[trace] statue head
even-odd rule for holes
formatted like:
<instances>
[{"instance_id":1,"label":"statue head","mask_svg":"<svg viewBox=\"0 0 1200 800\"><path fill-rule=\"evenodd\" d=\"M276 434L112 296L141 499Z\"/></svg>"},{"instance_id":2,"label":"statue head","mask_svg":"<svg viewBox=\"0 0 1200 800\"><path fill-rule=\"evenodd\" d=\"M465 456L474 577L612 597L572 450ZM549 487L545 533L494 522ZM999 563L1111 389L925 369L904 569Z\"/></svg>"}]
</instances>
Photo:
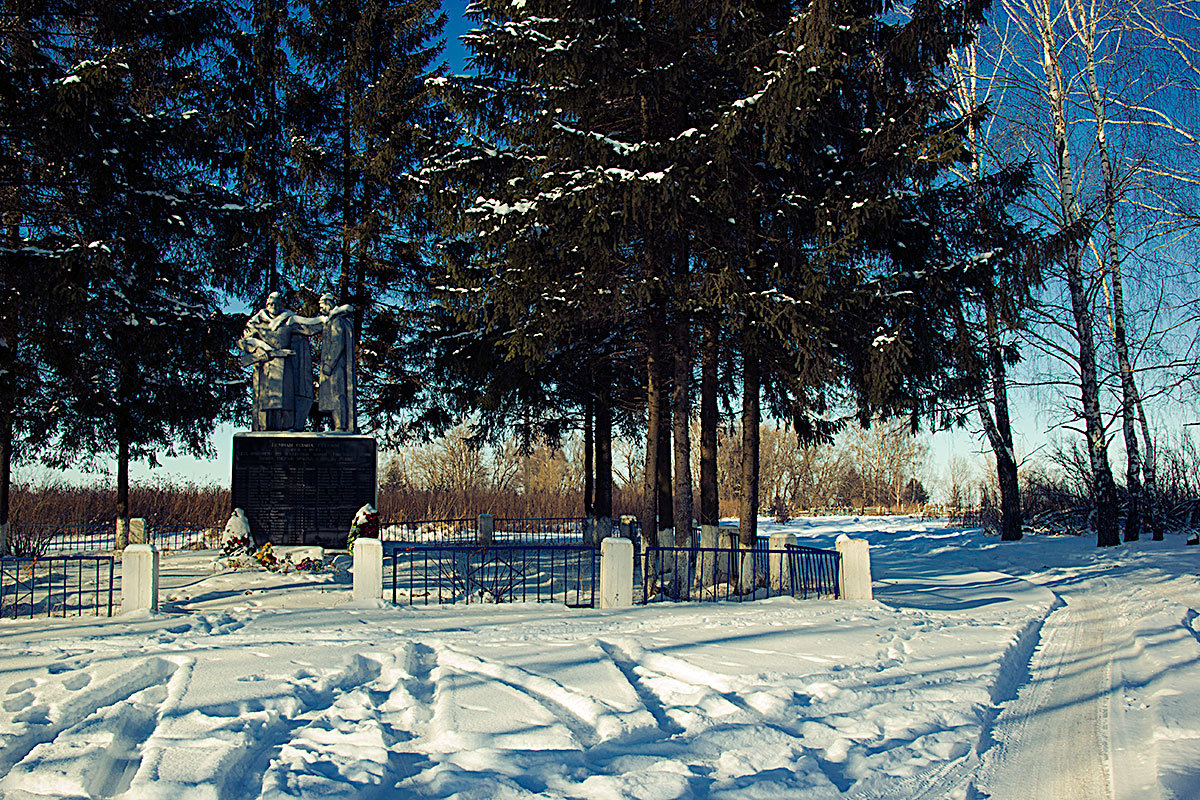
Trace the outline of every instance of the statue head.
<instances>
[{"instance_id":1,"label":"statue head","mask_svg":"<svg viewBox=\"0 0 1200 800\"><path fill-rule=\"evenodd\" d=\"M283 305L281 295L277 292L271 292L268 296L265 303L266 310L273 316L278 316L283 310Z\"/></svg>"},{"instance_id":2,"label":"statue head","mask_svg":"<svg viewBox=\"0 0 1200 800\"><path fill-rule=\"evenodd\" d=\"M319 297L319 306L322 313L329 314L336 307L336 298L332 293L326 292Z\"/></svg>"}]
</instances>

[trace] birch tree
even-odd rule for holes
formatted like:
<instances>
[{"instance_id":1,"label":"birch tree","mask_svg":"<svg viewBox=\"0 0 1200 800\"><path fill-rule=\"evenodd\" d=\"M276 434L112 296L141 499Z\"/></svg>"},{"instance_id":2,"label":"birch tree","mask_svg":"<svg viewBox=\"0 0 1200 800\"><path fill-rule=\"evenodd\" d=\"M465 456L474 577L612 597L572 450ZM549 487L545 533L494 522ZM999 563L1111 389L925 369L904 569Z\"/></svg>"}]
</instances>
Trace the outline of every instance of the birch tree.
<instances>
[{"instance_id":1,"label":"birch tree","mask_svg":"<svg viewBox=\"0 0 1200 800\"><path fill-rule=\"evenodd\" d=\"M1078 193L1081 167L1072 154L1078 142L1070 95L1075 76L1064 61L1070 35L1067 9L1056 0L1005 0L1003 7L1007 18L1020 34L1027 49L1022 53L1013 42L1004 46L1009 80L1020 87L1030 107L1016 134L1039 161L1044 176L1043 211L1058 231L1077 233L1076 241L1069 245L1060 265L1069 303L1071 325L1068 330L1077 348L1074 354L1048 336L1037 337L1041 344L1064 359L1076 373L1080 404L1078 415L1082 420L1092 474L1092 490L1098 546L1118 545L1116 488L1108 458L1108 439L1101 406L1101 389L1096 355L1095 308L1100 281L1084 272L1084 243L1090 230Z\"/></svg>"}]
</instances>

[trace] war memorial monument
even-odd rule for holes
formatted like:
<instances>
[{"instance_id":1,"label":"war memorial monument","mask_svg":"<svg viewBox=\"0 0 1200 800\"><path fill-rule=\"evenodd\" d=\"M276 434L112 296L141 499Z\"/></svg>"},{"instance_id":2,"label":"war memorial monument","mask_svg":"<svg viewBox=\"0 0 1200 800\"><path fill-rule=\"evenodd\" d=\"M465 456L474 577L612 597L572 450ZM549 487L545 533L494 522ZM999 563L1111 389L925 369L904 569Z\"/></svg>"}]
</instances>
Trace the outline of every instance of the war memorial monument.
<instances>
[{"instance_id":1,"label":"war memorial monument","mask_svg":"<svg viewBox=\"0 0 1200 800\"><path fill-rule=\"evenodd\" d=\"M278 293L271 293L263 308L250 317L238 345L243 365L252 367L253 412L252 429L233 436L232 506L245 510L255 544L308 544L345 547L350 524L359 508L376 502L376 439L358 433L356 416L354 338L350 306L337 304L332 294L321 295L319 317L302 317L285 308ZM329 432L304 430L315 401L319 418L329 421ZM320 334L319 374L315 382L311 337Z\"/></svg>"}]
</instances>

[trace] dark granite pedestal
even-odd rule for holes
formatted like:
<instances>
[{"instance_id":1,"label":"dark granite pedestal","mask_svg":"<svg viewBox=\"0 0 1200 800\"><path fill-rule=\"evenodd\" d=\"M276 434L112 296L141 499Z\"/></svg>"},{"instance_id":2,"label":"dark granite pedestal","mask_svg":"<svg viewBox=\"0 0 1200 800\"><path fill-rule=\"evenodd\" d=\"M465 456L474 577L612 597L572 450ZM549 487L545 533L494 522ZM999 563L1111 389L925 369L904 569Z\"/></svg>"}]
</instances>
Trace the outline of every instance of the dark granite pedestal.
<instances>
[{"instance_id":1,"label":"dark granite pedestal","mask_svg":"<svg viewBox=\"0 0 1200 800\"><path fill-rule=\"evenodd\" d=\"M234 434L233 442L232 506L245 510L256 545L268 542L278 545L308 544L345 548L351 522L359 507L376 502L376 443L373 437L353 434L294 432L250 432Z\"/></svg>"}]
</instances>

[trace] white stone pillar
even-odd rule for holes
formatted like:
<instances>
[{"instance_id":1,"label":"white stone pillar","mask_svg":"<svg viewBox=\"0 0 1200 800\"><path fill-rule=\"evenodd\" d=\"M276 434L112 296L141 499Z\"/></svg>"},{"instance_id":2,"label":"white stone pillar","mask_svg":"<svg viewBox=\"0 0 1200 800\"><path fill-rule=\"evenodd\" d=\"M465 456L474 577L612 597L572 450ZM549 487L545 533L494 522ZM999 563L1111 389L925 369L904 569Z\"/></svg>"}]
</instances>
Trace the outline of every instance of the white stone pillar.
<instances>
[{"instance_id":1,"label":"white stone pillar","mask_svg":"<svg viewBox=\"0 0 1200 800\"><path fill-rule=\"evenodd\" d=\"M477 543L483 546L488 546L492 544L494 536L494 523L492 514L478 514Z\"/></svg>"},{"instance_id":2,"label":"white stone pillar","mask_svg":"<svg viewBox=\"0 0 1200 800\"><path fill-rule=\"evenodd\" d=\"M151 544L140 543L127 545L122 552L122 613L144 610L154 612L158 610L159 570L159 553Z\"/></svg>"},{"instance_id":3,"label":"white stone pillar","mask_svg":"<svg viewBox=\"0 0 1200 800\"><path fill-rule=\"evenodd\" d=\"M633 544L630 540L622 537L608 537L602 541L600 549L600 595L598 601L599 609L630 607L633 602L634 552Z\"/></svg>"},{"instance_id":4,"label":"white stone pillar","mask_svg":"<svg viewBox=\"0 0 1200 800\"><path fill-rule=\"evenodd\" d=\"M353 553L353 584L352 599L356 601L361 600L382 599L383 589L383 546L380 540L375 538L360 538L355 541Z\"/></svg>"},{"instance_id":5,"label":"white stone pillar","mask_svg":"<svg viewBox=\"0 0 1200 800\"><path fill-rule=\"evenodd\" d=\"M146 529L146 523L144 518L131 518L128 522L128 544L149 544Z\"/></svg>"},{"instance_id":6,"label":"white stone pillar","mask_svg":"<svg viewBox=\"0 0 1200 800\"><path fill-rule=\"evenodd\" d=\"M869 543L865 540L854 540L843 534L836 540L836 548L840 555L839 588L841 600L873 600L873 595L869 549Z\"/></svg>"},{"instance_id":7,"label":"white stone pillar","mask_svg":"<svg viewBox=\"0 0 1200 800\"><path fill-rule=\"evenodd\" d=\"M788 533L774 533L769 536L769 585L773 593L788 594L792 593L793 577L791 573L791 561L785 551L791 546L795 546L797 542L795 535Z\"/></svg>"}]
</instances>

